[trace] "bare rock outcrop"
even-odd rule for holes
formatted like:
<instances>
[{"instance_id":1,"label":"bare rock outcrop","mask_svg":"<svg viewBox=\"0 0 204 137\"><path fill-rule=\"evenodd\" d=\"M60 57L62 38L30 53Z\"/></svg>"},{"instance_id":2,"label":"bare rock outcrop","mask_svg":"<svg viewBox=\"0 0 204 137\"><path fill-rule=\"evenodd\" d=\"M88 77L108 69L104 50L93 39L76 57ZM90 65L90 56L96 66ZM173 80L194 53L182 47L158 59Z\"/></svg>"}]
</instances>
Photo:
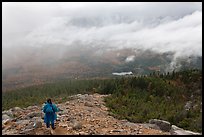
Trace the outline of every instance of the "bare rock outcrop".
<instances>
[{"instance_id":1,"label":"bare rock outcrop","mask_svg":"<svg viewBox=\"0 0 204 137\"><path fill-rule=\"evenodd\" d=\"M194 132L186 130L185 130L174 125L171 126L170 134L173 135L201 135L201 133Z\"/></svg>"},{"instance_id":2,"label":"bare rock outcrop","mask_svg":"<svg viewBox=\"0 0 204 137\"><path fill-rule=\"evenodd\" d=\"M149 120L150 125L151 124L155 124L163 131L169 132L171 128L171 126L170 122L162 120L156 119L153 119Z\"/></svg>"},{"instance_id":3,"label":"bare rock outcrop","mask_svg":"<svg viewBox=\"0 0 204 137\"><path fill-rule=\"evenodd\" d=\"M179 134L177 130L172 128L169 122L158 120L150 120L150 123L133 123L126 120L119 120L110 115L104 101L104 97L109 96L109 95L92 94L92 95L87 94L81 95L83 94L76 94L78 95L71 96L67 102L56 104L60 109L61 111L57 113L57 119L55 122L56 129L54 131L50 128L46 128L43 118L42 106L30 106L26 108L20 108L16 107L6 111L2 111L2 134L5 135L98 135L158 135L162 135Z\"/></svg>"}]
</instances>

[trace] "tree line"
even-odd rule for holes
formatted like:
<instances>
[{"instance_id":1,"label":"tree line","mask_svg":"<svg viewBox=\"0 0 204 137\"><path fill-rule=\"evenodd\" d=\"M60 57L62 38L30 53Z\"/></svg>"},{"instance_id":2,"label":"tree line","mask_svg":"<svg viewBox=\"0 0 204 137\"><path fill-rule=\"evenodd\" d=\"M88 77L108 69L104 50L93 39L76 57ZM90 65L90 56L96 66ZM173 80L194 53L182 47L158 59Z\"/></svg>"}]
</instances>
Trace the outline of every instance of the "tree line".
<instances>
[{"instance_id":1,"label":"tree line","mask_svg":"<svg viewBox=\"0 0 204 137\"><path fill-rule=\"evenodd\" d=\"M94 93L107 94L111 94L111 96L105 98L106 105L110 108L110 111L112 115L120 119L127 119L133 122L148 122L149 119L156 118L166 120L176 125L185 129L200 132L202 131L202 110L201 112L202 104L202 70L193 69L189 70L185 70L177 72L174 71L170 73L162 74L155 72L147 76L141 76L119 77L107 79L99 79L77 80L64 80L60 82L46 84L24 88L14 90L2 93L2 109L7 110L13 107L17 106L22 108L33 105L42 105L42 103L46 101L47 98L52 98L58 103L64 102L68 99L70 95L79 94L90 94ZM191 101L193 105L192 109L188 110L188 111L184 109L187 101Z\"/></svg>"}]
</instances>

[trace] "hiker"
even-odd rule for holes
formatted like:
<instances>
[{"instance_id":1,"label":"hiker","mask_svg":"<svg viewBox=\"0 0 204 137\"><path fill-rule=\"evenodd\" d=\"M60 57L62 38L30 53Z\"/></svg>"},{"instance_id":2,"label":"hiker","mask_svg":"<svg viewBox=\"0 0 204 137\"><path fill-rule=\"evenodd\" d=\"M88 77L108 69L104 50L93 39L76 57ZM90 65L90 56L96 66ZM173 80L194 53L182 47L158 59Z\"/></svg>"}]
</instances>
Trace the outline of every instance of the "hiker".
<instances>
[{"instance_id":1,"label":"hiker","mask_svg":"<svg viewBox=\"0 0 204 137\"><path fill-rule=\"evenodd\" d=\"M43 108L43 112L45 113L44 120L44 121L46 124L47 128L51 127L50 126L50 121L51 123L52 130L53 129L55 129L54 122L57 118L57 116L55 112L58 112L59 110L56 106L56 105L51 102L51 99L48 99L46 103Z\"/></svg>"}]
</instances>

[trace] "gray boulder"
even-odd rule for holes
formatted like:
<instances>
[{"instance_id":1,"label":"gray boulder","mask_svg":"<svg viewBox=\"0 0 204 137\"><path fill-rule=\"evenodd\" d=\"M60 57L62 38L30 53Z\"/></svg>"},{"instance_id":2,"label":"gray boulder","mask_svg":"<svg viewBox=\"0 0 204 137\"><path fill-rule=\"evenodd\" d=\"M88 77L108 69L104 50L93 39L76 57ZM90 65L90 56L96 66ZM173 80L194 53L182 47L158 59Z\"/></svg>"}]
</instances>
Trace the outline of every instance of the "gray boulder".
<instances>
[{"instance_id":1,"label":"gray boulder","mask_svg":"<svg viewBox=\"0 0 204 137\"><path fill-rule=\"evenodd\" d=\"M171 126L170 134L173 135L201 135L201 133L194 132L186 130L185 130L174 125Z\"/></svg>"},{"instance_id":2,"label":"gray boulder","mask_svg":"<svg viewBox=\"0 0 204 137\"><path fill-rule=\"evenodd\" d=\"M15 107L10 110L13 111L18 112L23 110L19 107Z\"/></svg>"},{"instance_id":3,"label":"gray boulder","mask_svg":"<svg viewBox=\"0 0 204 137\"><path fill-rule=\"evenodd\" d=\"M12 129L6 131L2 130L2 135L19 135L18 131L16 130L10 130Z\"/></svg>"},{"instance_id":4,"label":"gray boulder","mask_svg":"<svg viewBox=\"0 0 204 137\"><path fill-rule=\"evenodd\" d=\"M184 107L184 109L188 111L189 110L192 108L192 103L193 102L190 101L186 102L186 103Z\"/></svg>"},{"instance_id":5,"label":"gray boulder","mask_svg":"<svg viewBox=\"0 0 204 137\"><path fill-rule=\"evenodd\" d=\"M33 129L33 123L30 123L24 127L25 130L29 129Z\"/></svg>"},{"instance_id":6,"label":"gray boulder","mask_svg":"<svg viewBox=\"0 0 204 137\"><path fill-rule=\"evenodd\" d=\"M4 125L13 120L12 119L12 118L5 114L3 114L2 117L2 124Z\"/></svg>"},{"instance_id":7,"label":"gray boulder","mask_svg":"<svg viewBox=\"0 0 204 137\"><path fill-rule=\"evenodd\" d=\"M20 125L29 125L30 121L31 120L19 120L15 122L17 123L15 124Z\"/></svg>"},{"instance_id":8,"label":"gray boulder","mask_svg":"<svg viewBox=\"0 0 204 137\"><path fill-rule=\"evenodd\" d=\"M4 120L11 119L11 117L5 114L3 114L2 117L2 122Z\"/></svg>"},{"instance_id":9,"label":"gray boulder","mask_svg":"<svg viewBox=\"0 0 204 137\"><path fill-rule=\"evenodd\" d=\"M162 120L154 119L153 119L149 120L149 122L150 124L154 124L158 126L162 131L169 132L171 128L171 126L170 122Z\"/></svg>"},{"instance_id":10,"label":"gray boulder","mask_svg":"<svg viewBox=\"0 0 204 137\"><path fill-rule=\"evenodd\" d=\"M6 111L4 111L3 110L2 115L5 114L11 117L13 117L13 113L11 109L10 109Z\"/></svg>"},{"instance_id":11,"label":"gray boulder","mask_svg":"<svg viewBox=\"0 0 204 137\"><path fill-rule=\"evenodd\" d=\"M84 105L89 107L93 107L93 105L91 103L87 102L86 101Z\"/></svg>"},{"instance_id":12,"label":"gray boulder","mask_svg":"<svg viewBox=\"0 0 204 137\"><path fill-rule=\"evenodd\" d=\"M74 120L73 123L72 129L73 128L75 130L82 129L82 123Z\"/></svg>"},{"instance_id":13,"label":"gray boulder","mask_svg":"<svg viewBox=\"0 0 204 137\"><path fill-rule=\"evenodd\" d=\"M28 110L35 110L39 108L36 104L35 106L29 106L25 109Z\"/></svg>"},{"instance_id":14,"label":"gray boulder","mask_svg":"<svg viewBox=\"0 0 204 137\"><path fill-rule=\"evenodd\" d=\"M24 130L20 132L20 134L27 135L35 135L35 129L26 129L28 130Z\"/></svg>"},{"instance_id":15,"label":"gray boulder","mask_svg":"<svg viewBox=\"0 0 204 137\"><path fill-rule=\"evenodd\" d=\"M155 124L143 123L145 124L139 124L146 128L156 129L157 130L162 130Z\"/></svg>"},{"instance_id":16,"label":"gray boulder","mask_svg":"<svg viewBox=\"0 0 204 137\"><path fill-rule=\"evenodd\" d=\"M83 95L81 94L76 94L78 95L74 95L73 97L78 98L83 98Z\"/></svg>"},{"instance_id":17,"label":"gray boulder","mask_svg":"<svg viewBox=\"0 0 204 137\"><path fill-rule=\"evenodd\" d=\"M38 121L34 122L34 126L33 124L34 128L41 128L42 126L42 122L41 121Z\"/></svg>"},{"instance_id":18,"label":"gray boulder","mask_svg":"<svg viewBox=\"0 0 204 137\"><path fill-rule=\"evenodd\" d=\"M171 128L171 130L182 130L182 128L180 128L174 125L172 125Z\"/></svg>"},{"instance_id":19,"label":"gray boulder","mask_svg":"<svg viewBox=\"0 0 204 137\"><path fill-rule=\"evenodd\" d=\"M26 117L26 119L30 119L34 117L41 117L41 113L37 112L33 112L29 113Z\"/></svg>"}]
</instances>

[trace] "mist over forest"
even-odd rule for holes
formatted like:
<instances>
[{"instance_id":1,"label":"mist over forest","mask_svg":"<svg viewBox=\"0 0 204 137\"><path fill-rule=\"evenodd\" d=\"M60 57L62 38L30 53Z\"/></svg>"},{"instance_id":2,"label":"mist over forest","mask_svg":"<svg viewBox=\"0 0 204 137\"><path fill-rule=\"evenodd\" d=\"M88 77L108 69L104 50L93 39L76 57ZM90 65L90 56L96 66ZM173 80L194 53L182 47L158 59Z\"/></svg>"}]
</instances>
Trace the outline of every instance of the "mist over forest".
<instances>
[{"instance_id":1,"label":"mist over forest","mask_svg":"<svg viewBox=\"0 0 204 137\"><path fill-rule=\"evenodd\" d=\"M42 134L59 135L93 135L97 134L106 135L155 135L202 135L202 29L202 2L196 2L39 2L2 2L2 9L2 131L2 135L37 135ZM47 123L43 123L47 116L56 113L48 113L45 106L42 112L42 106L47 105L49 97L59 109L54 127L52 122L52 129L46 128Z\"/></svg>"},{"instance_id":2,"label":"mist over forest","mask_svg":"<svg viewBox=\"0 0 204 137\"><path fill-rule=\"evenodd\" d=\"M38 83L47 82L56 79L70 78L107 77L112 76L112 73L131 72L135 75L147 75L153 71L158 71L165 73L184 68L202 68L202 4L198 2L196 3L189 2L181 3L145 3L141 2L133 3L99 3L71 3L25 3L2 3L2 40L2 72L3 88L11 86L22 85L26 83Z\"/></svg>"}]
</instances>

